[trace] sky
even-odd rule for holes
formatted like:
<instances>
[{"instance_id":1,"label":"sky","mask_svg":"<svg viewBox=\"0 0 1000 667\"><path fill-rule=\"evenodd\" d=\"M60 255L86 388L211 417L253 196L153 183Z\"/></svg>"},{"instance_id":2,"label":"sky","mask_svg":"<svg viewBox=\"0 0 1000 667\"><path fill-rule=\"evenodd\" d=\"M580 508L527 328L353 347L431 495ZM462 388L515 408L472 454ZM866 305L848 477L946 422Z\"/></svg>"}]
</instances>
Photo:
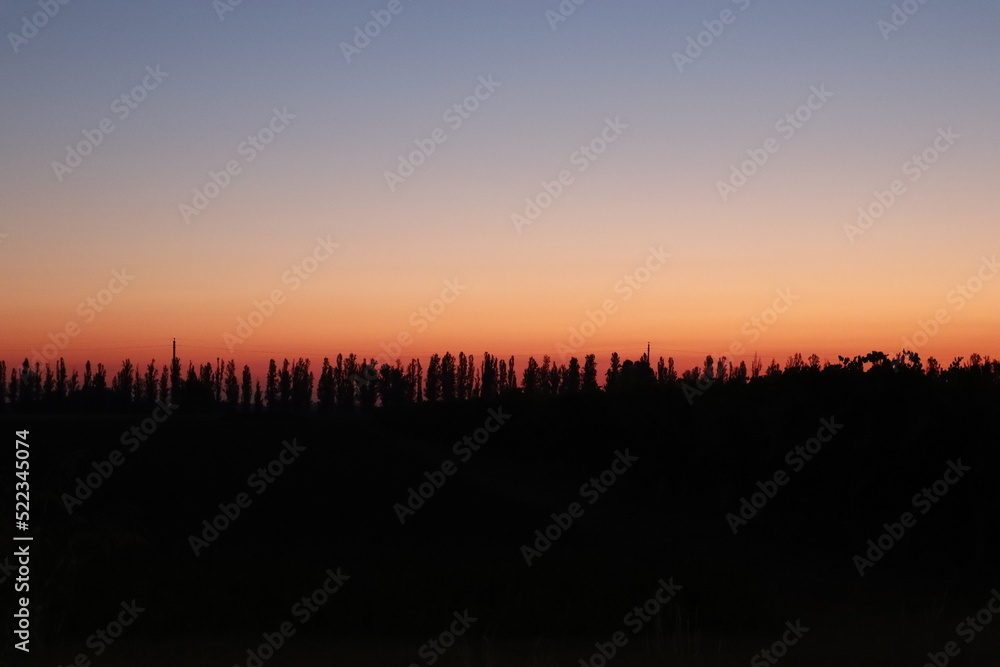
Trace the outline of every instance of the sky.
<instances>
[{"instance_id":1,"label":"sky","mask_svg":"<svg viewBox=\"0 0 1000 667\"><path fill-rule=\"evenodd\" d=\"M351 352L385 361L449 351L499 355L636 357L647 348L688 368L710 354L736 361L815 353L824 358L907 349L945 361L974 352L996 356L1000 308L997 155L1000 150L1000 2L720 0L709 2L509 2L189 0L185 2L10 0L0 10L0 198L0 359L106 363L168 363L172 338L184 362L229 358L257 367L269 358L322 357Z\"/></svg>"}]
</instances>

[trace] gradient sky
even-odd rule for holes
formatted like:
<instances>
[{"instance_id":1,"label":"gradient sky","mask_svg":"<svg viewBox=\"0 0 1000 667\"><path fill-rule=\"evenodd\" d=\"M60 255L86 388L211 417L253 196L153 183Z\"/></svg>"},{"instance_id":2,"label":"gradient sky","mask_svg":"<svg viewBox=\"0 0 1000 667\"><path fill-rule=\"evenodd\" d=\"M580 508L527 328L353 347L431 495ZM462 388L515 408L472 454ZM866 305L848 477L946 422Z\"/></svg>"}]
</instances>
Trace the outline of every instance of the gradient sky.
<instances>
[{"instance_id":1,"label":"gradient sky","mask_svg":"<svg viewBox=\"0 0 1000 667\"><path fill-rule=\"evenodd\" d=\"M878 21L891 21L893 2L718 1L713 2L587 1L553 28L545 12L558 10L559 2L400 2L389 24L348 62L341 45L393 2L244 2L220 17L212 0L69 2L15 50L10 38L40 11L37 1L9 0L0 12L4 43L0 47L0 281L0 357L12 364L56 339L69 322L80 328L59 352L70 363L169 360L169 340L177 336L183 360L205 361L221 356L256 365L268 357L372 355L404 333L403 360L445 350L559 357L560 343L577 349L570 333L610 299L616 309L602 326L587 330L578 354L637 356L651 340L653 352L692 366L710 353L736 360L817 353L822 357L900 350L924 322L943 315L933 334L913 345L923 358L997 353L1000 282L984 259L998 255L1000 60L1000 1L929 2L885 36ZM439 127L448 139L392 192L385 175ZM717 184L772 137L778 150L724 202ZM224 336L277 288L286 299L231 352ZM61 182L52 165L108 118L115 127ZM241 171L188 223L179 209L232 160ZM573 179L535 221L519 230L511 219L566 169ZM250 163L239 145L269 124L276 108L295 116ZM881 217L850 239L846 228L898 179L904 189ZM456 128L443 113L475 92L482 76L501 84ZM719 34L680 72L675 57L727 9L733 13ZM807 102L814 86L833 93L790 137L775 124ZM609 118L628 125L583 172L575 152L600 136ZM282 278L312 253L319 237L340 245L303 283ZM168 74L124 119L115 100L143 82L148 66ZM135 278L98 313L77 309L123 269ZM628 299L619 282L645 263L652 247L671 255ZM957 136L916 181L906 164L949 129ZM421 314L455 278L465 289L424 327ZM768 312L781 289L798 297L774 320ZM972 280L966 297L952 291Z\"/></svg>"}]
</instances>

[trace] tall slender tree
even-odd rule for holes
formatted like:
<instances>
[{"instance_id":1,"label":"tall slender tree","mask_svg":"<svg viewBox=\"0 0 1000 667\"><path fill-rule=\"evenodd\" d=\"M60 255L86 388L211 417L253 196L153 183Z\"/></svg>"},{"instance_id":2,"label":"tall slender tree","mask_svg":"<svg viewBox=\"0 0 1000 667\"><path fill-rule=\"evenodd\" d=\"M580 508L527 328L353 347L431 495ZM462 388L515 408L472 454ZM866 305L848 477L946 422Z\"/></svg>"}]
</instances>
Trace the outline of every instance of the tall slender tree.
<instances>
[{"instance_id":1,"label":"tall slender tree","mask_svg":"<svg viewBox=\"0 0 1000 667\"><path fill-rule=\"evenodd\" d=\"M583 391L592 393L598 391L596 360L596 355L588 353L585 357L582 381L582 387Z\"/></svg>"},{"instance_id":2,"label":"tall slender tree","mask_svg":"<svg viewBox=\"0 0 1000 667\"><path fill-rule=\"evenodd\" d=\"M525 394L530 396L535 394L538 390L539 379L538 362L530 355L523 372L522 383L522 388Z\"/></svg>"},{"instance_id":3,"label":"tall slender tree","mask_svg":"<svg viewBox=\"0 0 1000 667\"><path fill-rule=\"evenodd\" d=\"M235 411L239 403L239 391L240 387L236 372L236 365L235 360L231 359L225 365L224 378L223 382L225 387L226 403L231 411Z\"/></svg>"},{"instance_id":4,"label":"tall slender tree","mask_svg":"<svg viewBox=\"0 0 1000 667\"><path fill-rule=\"evenodd\" d=\"M455 358L449 351L441 359L441 396L443 401L450 401L455 399L456 395L456 375Z\"/></svg>"},{"instance_id":5,"label":"tall slender tree","mask_svg":"<svg viewBox=\"0 0 1000 667\"><path fill-rule=\"evenodd\" d=\"M251 371L249 365L244 365L242 370L241 385L241 407L244 412L249 411L253 398L253 384Z\"/></svg>"},{"instance_id":6,"label":"tall slender tree","mask_svg":"<svg viewBox=\"0 0 1000 667\"><path fill-rule=\"evenodd\" d=\"M276 363L274 359L270 359L265 384L264 397L264 401L269 412L273 412L277 410L278 396L278 376Z\"/></svg>"}]
</instances>

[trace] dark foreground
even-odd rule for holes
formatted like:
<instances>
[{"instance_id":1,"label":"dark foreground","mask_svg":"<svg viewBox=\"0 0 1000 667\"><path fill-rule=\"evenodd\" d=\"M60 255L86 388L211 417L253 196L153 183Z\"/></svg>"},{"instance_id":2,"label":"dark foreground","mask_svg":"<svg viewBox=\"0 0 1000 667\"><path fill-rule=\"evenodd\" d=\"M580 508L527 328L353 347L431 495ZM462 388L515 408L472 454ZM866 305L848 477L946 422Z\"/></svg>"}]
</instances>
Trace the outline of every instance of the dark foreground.
<instances>
[{"instance_id":1,"label":"dark foreground","mask_svg":"<svg viewBox=\"0 0 1000 667\"><path fill-rule=\"evenodd\" d=\"M301 417L195 415L179 409L138 445L121 435L150 415L1 417L0 426L7 440L3 495L13 499L14 431L29 429L31 494L30 655L13 649L14 570L4 569L5 635L2 664L51 665L576 665L858 665L1000 665L1000 506L999 397L995 387L898 386L890 376L845 387L758 383L705 393L689 402L680 392L609 396L602 393L531 402L516 396L488 403L423 404L366 416ZM12 503L4 502L4 522L13 527ZM16 544L8 541L0 558L12 558Z\"/></svg>"}]
</instances>

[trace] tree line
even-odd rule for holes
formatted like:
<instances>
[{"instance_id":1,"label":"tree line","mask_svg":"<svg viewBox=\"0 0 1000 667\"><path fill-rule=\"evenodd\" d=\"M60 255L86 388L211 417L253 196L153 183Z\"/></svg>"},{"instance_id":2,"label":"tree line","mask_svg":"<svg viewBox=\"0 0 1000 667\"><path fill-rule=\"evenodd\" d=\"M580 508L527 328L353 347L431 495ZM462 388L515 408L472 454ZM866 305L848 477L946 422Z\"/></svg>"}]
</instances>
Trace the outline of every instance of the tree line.
<instances>
[{"instance_id":1,"label":"tree line","mask_svg":"<svg viewBox=\"0 0 1000 667\"><path fill-rule=\"evenodd\" d=\"M352 354L323 359L317 378L309 359L283 360L281 367L271 358L263 381L254 378L248 364L238 370L235 360L218 359L196 366L191 362L183 375L179 358L158 368L155 360L140 368L127 359L112 376L102 363L86 362L82 378L74 368L70 373L62 357L52 365L25 362L10 369L0 360L0 410L22 412L45 411L111 411L149 408L161 401L207 411L274 413L349 413L424 402L447 402L480 399L490 400L512 394L535 397L604 392L615 393L673 388L681 390L689 403L715 385L737 385L809 373L820 377L838 374L901 373L943 382L962 376L973 375L1000 380L1000 361L974 354L956 358L945 368L932 356L925 365L917 353L905 350L892 357L877 351L851 358L839 356L837 364L795 353L782 365L773 359L766 367L756 353L750 364L707 356L703 364L678 372L673 357L659 358L654 368L644 353L637 361L623 360L615 351L600 382L595 355L591 354L559 364L546 354L540 362L530 356L518 377L513 356L505 360L485 352L478 364L473 355L432 354L425 369L418 358L404 365L399 359L392 365Z\"/></svg>"}]
</instances>

